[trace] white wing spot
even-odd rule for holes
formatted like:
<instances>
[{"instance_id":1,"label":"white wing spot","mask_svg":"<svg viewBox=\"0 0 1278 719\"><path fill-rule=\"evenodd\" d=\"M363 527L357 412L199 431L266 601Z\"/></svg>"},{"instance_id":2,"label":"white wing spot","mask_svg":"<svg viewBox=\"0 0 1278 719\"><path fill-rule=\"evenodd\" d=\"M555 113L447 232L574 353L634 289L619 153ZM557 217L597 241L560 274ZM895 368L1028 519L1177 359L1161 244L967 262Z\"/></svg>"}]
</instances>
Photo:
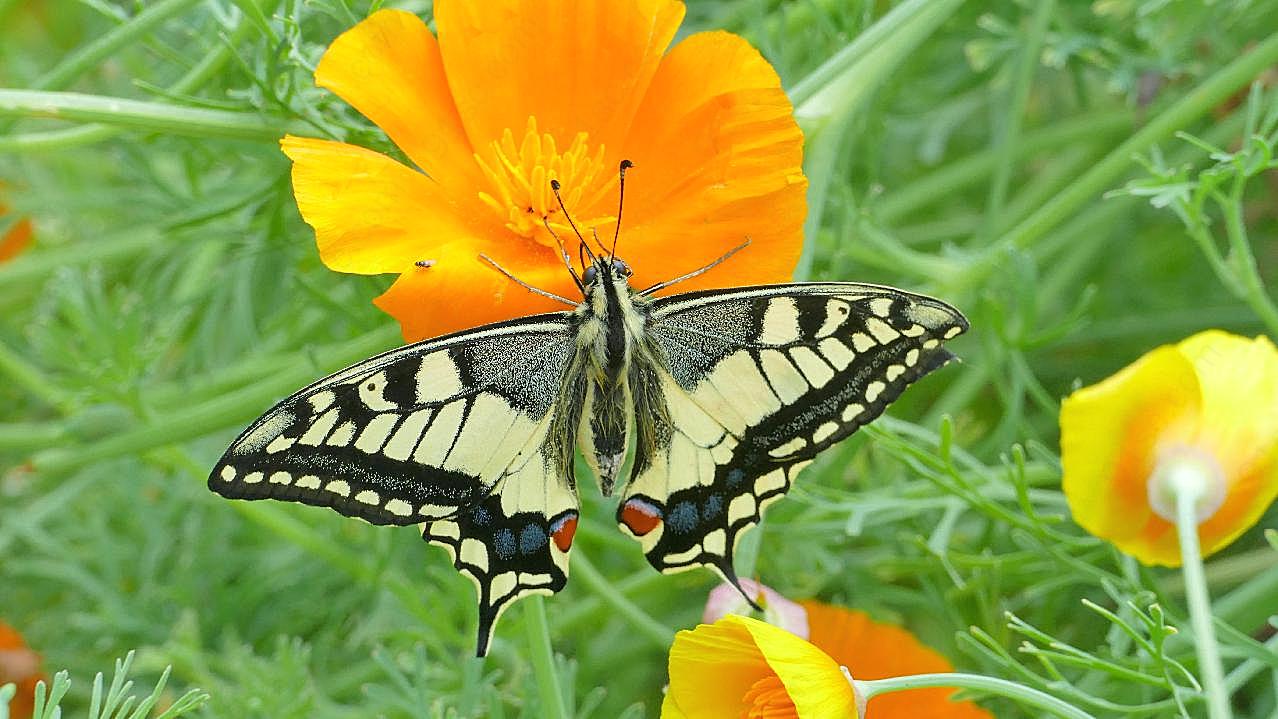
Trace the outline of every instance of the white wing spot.
<instances>
[{"instance_id":1,"label":"white wing spot","mask_svg":"<svg viewBox=\"0 0 1278 719\"><path fill-rule=\"evenodd\" d=\"M918 349L915 348L908 351L904 359L907 366L914 366L918 361L920 353Z\"/></svg>"},{"instance_id":2,"label":"white wing spot","mask_svg":"<svg viewBox=\"0 0 1278 719\"><path fill-rule=\"evenodd\" d=\"M876 315L883 318L887 318L891 315L892 300L889 298L876 298L869 303L870 310Z\"/></svg>"},{"instance_id":3,"label":"white wing spot","mask_svg":"<svg viewBox=\"0 0 1278 719\"><path fill-rule=\"evenodd\" d=\"M885 371L885 378L890 382L894 381L902 375L905 371L905 367L903 365L895 364L889 366Z\"/></svg>"},{"instance_id":4,"label":"white wing spot","mask_svg":"<svg viewBox=\"0 0 1278 719\"><path fill-rule=\"evenodd\" d=\"M349 445L354 436L356 426L353 421L347 421L337 428L327 439L327 444L333 446L345 446Z\"/></svg>"},{"instance_id":5,"label":"white wing spot","mask_svg":"<svg viewBox=\"0 0 1278 719\"><path fill-rule=\"evenodd\" d=\"M906 336L912 338L923 335L926 330L924 327L918 324L912 324L911 326L900 331Z\"/></svg>"},{"instance_id":6,"label":"white wing spot","mask_svg":"<svg viewBox=\"0 0 1278 719\"><path fill-rule=\"evenodd\" d=\"M376 491L366 489L357 493L354 498L358 502L369 505L376 505L380 503L380 497Z\"/></svg>"},{"instance_id":7,"label":"white wing spot","mask_svg":"<svg viewBox=\"0 0 1278 719\"><path fill-rule=\"evenodd\" d=\"M409 415L398 428L382 450L383 454L389 458L400 461L406 461L410 456L422 437L426 425L434 411L430 409L422 409Z\"/></svg>"},{"instance_id":8,"label":"white wing spot","mask_svg":"<svg viewBox=\"0 0 1278 719\"><path fill-rule=\"evenodd\" d=\"M237 472L235 468L229 465L225 465L221 471L220 475L223 480L229 482L235 479Z\"/></svg>"},{"instance_id":9,"label":"white wing spot","mask_svg":"<svg viewBox=\"0 0 1278 719\"><path fill-rule=\"evenodd\" d=\"M487 571L488 567L488 551L484 544L479 540L467 537L462 539L459 557L461 561L475 566L481 571Z\"/></svg>"},{"instance_id":10,"label":"white wing spot","mask_svg":"<svg viewBox=\"0 0 1278 719\"><path fill-rule=\"evenodd\" d=\"M495 598L506 596L515 590L518 585L517 576L516 572L504 572L493 577L490 583L491 596Z\"/></svg>"},{"instance_id":11,"label":"white wing spot","mask_svg":"<svg viewBox=\"0 0 1278 719\"><path fill-rule=\"evenodd\" d=\"M413 455L413 461L430 466L441 466L446 454L456 438L463 414L464 402L458 401L444 406L437 413L418 445Z\"/></svg>"},{"instance_id":12,"label":"white wing spot","mask_svg":"<svg viewBox=\"0 0 1278 719\"><path fill-rule=\"evenodd\" d=\"M387 512L399 516L406 517L412 515L412 506L406 501L399 499L391 499L386 503L385 508Z\"/></svg>"},{"instance_id":13,"label":"white wing spot","mask_svg":"<svg viewBox=\"0 0 1278 719\"><path fill-rule=\"evenodd\" d=\"M802 437L795 437L789 441L769 451L769 455L776 458L781 458L789 456L802 449L807 445L807 441Z\"/></svg>"},{"instance_id":14,"label":"white wing spot","mask_svg":"<svg viewBox=\"0 0 1278 719\"><path fill-rule=\"evenodd\" d=\"M460 538L460 527L456 522L448 521L436 521L431 523L430 528L430 532L433 537L436 537L455 540Z\"/></svg>"},{"instance_id":15,"label":"white wing spot","mask_svg":"<svg viewBox=\"0 0 1278 719\"><path fill-rule=\"evenodd\" d=\"M790 350L791 357L809 384L816 388L824 386L834 375L834 371L831 366L820 358L809 346L799 346Z\"/></svg>"},{"instance_id":16,"label":"white wing spot","mask_svg":"<svg viewBox=\"0 0 1278 719\"><path fill-rule=\"evenodd\" d=\"M777 469L762 476L755 481L755 493L761 495L781 490L786 487L786 475L782 469Z\"/></svg>"},{"instance_id":17,"label":"white wing spot","mask_svg":"<svg viewBox=\"0 0 1278 719\"><path fill-rule=\"evenodd\" d=\"M844 408L842 415L842 421L849 422L864 412L865 408L862 404L851 404Z\"/></svg>"},{"instance_id":18,"label":"white wing spot","mask_svg":"<svg viewBox=\"0 0 1278 719\"><path fill-rule=\"evenodd\" d=\"M866 327L869 331L880 344L887 344L900 337L900 333L894 329L885 322L875 317L871 317L866 319Z\"/></svg>"},{"instance_id":19,"label":"white wing spot","mask_svg":"<svg viewBox=\"0 0 1278 719\"><path fill-rule=\"evenodd\" d=\"M703 540L702 545L705 551L710 554L723 556L726 550L726 534L725 530L720 528L713 531L706 535Z\"/></svg>"},{"instance_id":20,"label":"white wing spot","mask_svg":"<svg viewBox=\"0 0 1278 719\"><path fill-rule=\"evenodd\" d=\"M832 334L845 323L850 314L850 305L840 300L832 299L827 302L825 308L826 314L822 324L815 335L819 338L823 338Z\"/></svg>"},{"instance_id":21,"label":"white wing spot","mask_svg":"<svg viewBox=\"0 0 1278 719\"><path fill-rule=\"evenodd\" d=\"M271 441L265 448L267 453L276 453L284 451L290 448L298 439L281 435Z\"/></svg>"},{"instance_id":22,"label":"white wing spot","mask_svg":"<svg viewBox=\"0 0 1278 719\"><path fill-rule=\"evenodd\" d=\"M728 508L728 518L730 523L735 524L740 521L753 519L756 513L757 505L753 495L747 493L738 496L731 501Z\"/></svg>"},{"instance_id":23,"label":"white wing spot","mask_svg":"<svg viewBox=\"0 0 1278 719\"><path fill-rule=\"evenodd\" d=\"M325 390L314 394L306 399L311 405L315 413L322 412L333 404L336 398L335 392Z\"/></svg>"},{"instance_id":24,"label":"white wing spot","mask_svg":"<svg viewBox=\"0 0 1278 719\"><path fill-rule=\"evenodd\" d=\"M830 337L822 340L818 345L818 349L823 353L826 358L837 370L841 371L847 367L855 358L855 354L847 348L845 344L836 338Z\"/></svg>"},{"instance_id":25,"label":"white wing spot","mask_svg":"<svg viewBox=\"0 0 1278 719\"><path fill-rule=\"evenodd\" d=\"M863 353L876 346L875 340L869 335L862 333L854 333L851 338L854 349L859 353Z\"/></svg>"},{"instance_id":26,"label":"white wing spot","mask_svg":"<svg viewBox=\"0 0 1278 719\"><path fill-rule=\"evenodd\" d=\"M929 339L924 341L922 345L924 349L932 349L940 345L940 341L934 338Z\"/></svg>"},{"instance_id":27,"label":"white wing spot","mask_svg":"<svg viewBox=\"0 0 1278 719\"><path fill-rule=\"evenodd\" d=\"M865 391L865 398L867 402L873 403L882 393L886 389L886 385L883 382L875 381L868 384Z\"/></svg>"},{"instance_id":28,"label":"white wing spot","mask_svg":"<svg viewBox=\"0 0 1278 719\"><path fill-rule=\"evenodd\" d=\"M416 398L418 404L433 404L445 401L459 394L463 390L458 368L445 349L429 354L422 358L416 377Z\"/></svg>"},{"instance_id":29,"label":"white wing spot","mask_svg":"<svg viewBox=\"0 0 1278 719\"><path fill-rule=\"evenodd\" d=\"M370 454L379 451L385 443L387 438L400 419L399 415L391 413L384 413L376 416L368 423L360 434L354 445L357 449Z\"/></svg>"},{"instance_id":30,"label":"white wing spot","mask_svg":"<svg viewBox=\"0 0 1278 719\"><path fill-rule=\"evenodd\" d=\"M953 326L944 333L943 337L947 340L957 336L962 332L962 328L958 326Z\"/></svg>"},{"instance_id":31,"label":"white wing spot","mask_svg":"<svg viewBox=\"0 0 1278 719\"><path fill-rule=\"evenodd\" d=\"M345 480L332 480L324 487L328 491L343 497L350 497L350 486Z\"/></svg>"},{"instance_id":32,"label":"white wing spot","mask_svg":"<svg viewBox=\"0 0 1278 719\"><path fill-rule=\"evenodd\" d=\"M809 388L807 381L794 365L783 352L773 349L768 349L760 352L760 362L771 386L783 403L788 405L796 402Z\"/></svg>"},{"instance_id":33,"label":"white wing spot","mask_svg":"<svg viewBox=\"0 0 1278 719\"><path fill-rule=\"evenodd\" d=\"M305 475L297 480L295 486L302 489L309 489L314 490L320 487L321 483L318 477L314 475Z\"/></svg>"},{"instance_id":34,"label":"white wing spot","mask_svg":"<svg viewBox=\"0 0 1278 719\"><path fill-rule=\"evenodd\" d=\"M361 380L358 386L360 399L369 409L378 412L384 412L400 408L398 403L388 400L385 396L387 381L386 373L382 371L373 374Z\"/></svg>"},{"instance_id":35,"label":"white wing spot","mask_svg":"<svg viewBox=\"0 0 1278 719\"><path fill-rule=\"evenodd\" d=\"M247 484L254 484L262 482L264 478L263 472L258 471L247 474L242 481Z\"/></svg>"},{"instance_id":36,"label":"white wing spot","mask_svg":"<svg viewBox=\"0 0 1278 719\"><path fill-rule=\"evenodd\" d=\"M786 345L798 341L800 337L799 320L799 313L796 301L789 297L778 297L770 300L765 311L763 320L761 341L768 344Z\"/></svg>"},{"instance_id":37,"label":"white wing spot","mask_svg":"<svg viewBox=\"0 0 1278 719\"><path fill-rule=\"evenodd\" d=\"M319 446L331 432L339 417L338 409L334 408L321 415L306 431L298 440L299 444L310 446Z\"/></svg>"},{"instance_id":38,"label":"white wing spot","mask_svg":"<svg viewBox=\"0 0 1278 719\"><path fill-rule=\"evenodd\" d=\"M282 471L277 471L272 474L269 479L269 483L274 484L287 485L292 482L292 476L290 473Z\"/></svg>"},{"instance_id":39,"label":"white wing spot","mask_svg":"<svg viewBox=\"0 0 1278 719\"><path fill-rule=\"evenodd\" d=\"M839 425L834 422L827 422L819 426L814 432L813 437L814 443L820 443L832 436L838 431Z\"/></svg>"}]
</instances>

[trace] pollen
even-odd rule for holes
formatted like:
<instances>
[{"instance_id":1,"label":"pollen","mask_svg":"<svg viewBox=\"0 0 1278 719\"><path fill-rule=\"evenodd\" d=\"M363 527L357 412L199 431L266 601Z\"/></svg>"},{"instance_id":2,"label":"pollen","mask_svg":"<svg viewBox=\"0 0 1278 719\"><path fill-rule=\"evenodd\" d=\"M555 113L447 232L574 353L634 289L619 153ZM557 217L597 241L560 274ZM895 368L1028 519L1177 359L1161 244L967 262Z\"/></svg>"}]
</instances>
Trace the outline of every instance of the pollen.
<instances>
[{"instance_id":1,"label":"pollen","mask_svg":"<svg viewBox=\"0 0 1278 719\"><path fill-rule=\"evenodd\" d=\"M529 116L522 138L517 143L515 133L507 127L500 139L490 143L486 153L475 153L475 159L489 182L489 191L479 191L479 198L498 215L512 232L551 247L555 247L555 241L545 228L547 223L562 238L574 234L550 188L550 180L558 180L563 201L581 232L615 222L615 215L587 216L600 199L615 193L616 179L611 172L604 172L605 147L600 143L592 149L587 132L579 132L566 149L561 150L552 134L540 132L535 116Z\"/></svg>"}]
</instances>

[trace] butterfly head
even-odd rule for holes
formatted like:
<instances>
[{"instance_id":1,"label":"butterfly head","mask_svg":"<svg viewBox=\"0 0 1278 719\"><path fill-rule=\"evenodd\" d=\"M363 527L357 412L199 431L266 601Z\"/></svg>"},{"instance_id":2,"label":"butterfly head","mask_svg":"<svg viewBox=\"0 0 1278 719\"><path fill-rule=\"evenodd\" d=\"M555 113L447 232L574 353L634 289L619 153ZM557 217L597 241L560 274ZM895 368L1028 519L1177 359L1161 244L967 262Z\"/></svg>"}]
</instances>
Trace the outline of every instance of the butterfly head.
<instances>
[{"instance_id":1,"label":"butterfly head","mask_svg":"<svg viewBox=\"0 0 1278 719\"><path fill-rule=\"evenodd\" d=\"M627 263L613 255L609 257L596 257L590 266L586 267L582 276L583 283L587 292L594 285L601 280L614 283L621 282L627 282L633 272Z\"/></svg>"}]
</instances>

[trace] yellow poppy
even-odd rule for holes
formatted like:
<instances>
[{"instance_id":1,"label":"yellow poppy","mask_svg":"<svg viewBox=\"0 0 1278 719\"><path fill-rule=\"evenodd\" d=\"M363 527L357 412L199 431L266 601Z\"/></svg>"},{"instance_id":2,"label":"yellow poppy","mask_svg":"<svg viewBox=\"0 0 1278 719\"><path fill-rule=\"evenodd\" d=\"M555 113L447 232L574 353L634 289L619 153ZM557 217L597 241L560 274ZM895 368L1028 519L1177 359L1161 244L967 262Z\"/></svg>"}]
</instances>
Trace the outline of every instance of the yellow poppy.
<instances>
[{"instance_id":1,"label":"yellow poppy","mask_svg":"<svg viewBox=\"0 0 1278 719\"><path fill-rule=\"evenodd\" d=\"M809 639L759 620L728 614L716 622L678 633L669 657L669 687L662 709L662 719L717 719L721 717L756 717L810 719L857 717L857 699L849 681L953 671L952 665L941 655L920 643L913 635L898 627L872 621L865 613L809 600L798 603L807 617L802 628ZM911 719L918 716L936 719L990 719L991 715L972 702L951 700L955 688L930 688L886 693L870 699L862 715L870 719Z\"/></svg>"},{"instance_id":2,"label":"yellow poppy","mask_svg":"<svg viewBox=\"0 0 1278 719\"><path fill-rule=\"evenodd\" d=\"M1175 526L1174 504L1158 481L1173 472L1189 471L1207 482L1207 491L1198 505L1198 534L1204 557L1223 548L1256 522L1278 493L1278 349L1265 337L1249 339L1210 329L1176 344L1159 347L1104 381L1076 392L1065 400L1060 411L1063 488L1076 521L1087 530L1147 564L1178 566L1182 560Z\"/></svg>"},{"instance_id":3,"label":"yellow poppy","mask_svg":"<svg viewBox=\"0 0 1278 719\"><path fill-rule=\"evenodd\" d=\"M753 245L715 270L679 286L683 289L786 280L800 252L806 181L801 171L802 137L775 71L743 38L724 32L693 33L666 53L685 11L676 0L438 1L433 5L439 40L415 14L382 9L335 39L317 66L316 83L336 93L380 127L416 167L409 167L374 151L338 142L286 136L281 147L293 161L293 187L302 216L315 230L321 258L333 270L364 274L399 273L399 279L374 303L400 321L406 340L563 306L524 290L478 259L482 253L533 286L568 297L576 293L546 223L577 253L577 241L548 186L556 178L571 216L588 238L594 228L609 245L616 223L619 161L629 158L636 166L627 183L620 254L635 269L634 284L643 287L703 266L749 238Z\"/></svg>"}]
</instances>

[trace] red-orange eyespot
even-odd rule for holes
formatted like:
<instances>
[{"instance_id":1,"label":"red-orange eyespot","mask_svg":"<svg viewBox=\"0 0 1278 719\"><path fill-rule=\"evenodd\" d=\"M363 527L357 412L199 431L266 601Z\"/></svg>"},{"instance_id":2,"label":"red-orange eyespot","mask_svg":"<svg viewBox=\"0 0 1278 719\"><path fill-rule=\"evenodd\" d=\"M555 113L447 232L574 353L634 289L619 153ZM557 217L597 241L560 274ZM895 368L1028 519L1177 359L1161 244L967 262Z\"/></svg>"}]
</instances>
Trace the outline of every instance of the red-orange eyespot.
<instances>
[{"instance_id":1,"label":"red-orange eyespot","mask_svg":"<svg viewBox=\"0 0 1278 719\"><path fill-rule=\"evenodd\" d=\"M645 535L654 529L662 520L662 513L660 509L648 501L638 498L632 498L625 503L620 512L620 521L627 526L634 535L639 536Z\"/></svg>"},{"instance_id":2,"label":"red-orange eyespot","mask_svg":"<svg viewBox=\"0 0 1278 719\"><path fill-rule=\"evenodd\" d=\"M578 522L578 516L576 512L570 512L563 515L553 522L550 527L550 534L558 549L562 552L567 552L571 548Z\"/></svg>"}]
</instances>

